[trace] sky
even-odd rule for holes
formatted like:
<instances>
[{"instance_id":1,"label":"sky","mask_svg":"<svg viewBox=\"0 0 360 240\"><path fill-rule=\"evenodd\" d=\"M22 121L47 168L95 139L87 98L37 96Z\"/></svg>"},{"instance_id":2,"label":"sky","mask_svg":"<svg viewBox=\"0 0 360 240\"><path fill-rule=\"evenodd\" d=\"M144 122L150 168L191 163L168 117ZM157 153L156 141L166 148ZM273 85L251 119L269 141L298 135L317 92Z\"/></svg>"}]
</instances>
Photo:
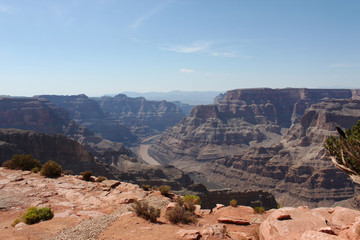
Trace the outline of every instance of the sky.
<instances>
[{"instance_id":1,"label":"sky","mask_svg":"<svg viewBox=\"0 0 360 240\"><path fill-rule=\"evenodd\" d=\"M60 94L64 95L83 94L90 96L98 96L128 91L141 92L165 92L173 90L192 91L224 91L233 89L267 87L276 88L295 87L318 88L360 88L360 0L355 0L0 0L0 95L29 96L44 94Z\"/></svg>"}]
</instances>

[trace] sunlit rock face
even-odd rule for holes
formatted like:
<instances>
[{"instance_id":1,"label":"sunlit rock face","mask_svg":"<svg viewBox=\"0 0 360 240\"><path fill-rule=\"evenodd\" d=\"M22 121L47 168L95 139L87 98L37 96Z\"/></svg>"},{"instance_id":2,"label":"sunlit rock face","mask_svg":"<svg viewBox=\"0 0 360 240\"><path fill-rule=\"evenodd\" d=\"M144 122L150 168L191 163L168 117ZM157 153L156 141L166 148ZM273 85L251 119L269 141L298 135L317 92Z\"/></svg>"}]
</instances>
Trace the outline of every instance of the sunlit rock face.
<instances>
[{"instance_id":1,"label":"sunlit rock face","mask_svg":"<svg viewBox=\"0 0 360 240\"><path fill-rule=\"evenodd\" d=\"M251 189L261 189L272 192L281 203L288 205L298 205L305 204L315 206L323 206L330 205L337 201L350 198L354 195L354 186L348 179L346 175L336 169L327 158L324 148L324 138L334 133L335 127L349 128L360 119L360 104L358 90L308 89L240 89L229 91L224 95L217 97L214 105L198 106L193 108L191 114L174 127L165 132L157 142L153 144L149 151L154 158L163 163L170 163L188 172L210 186L215 184L240 190Z\"/></svg>"}]
</instances>

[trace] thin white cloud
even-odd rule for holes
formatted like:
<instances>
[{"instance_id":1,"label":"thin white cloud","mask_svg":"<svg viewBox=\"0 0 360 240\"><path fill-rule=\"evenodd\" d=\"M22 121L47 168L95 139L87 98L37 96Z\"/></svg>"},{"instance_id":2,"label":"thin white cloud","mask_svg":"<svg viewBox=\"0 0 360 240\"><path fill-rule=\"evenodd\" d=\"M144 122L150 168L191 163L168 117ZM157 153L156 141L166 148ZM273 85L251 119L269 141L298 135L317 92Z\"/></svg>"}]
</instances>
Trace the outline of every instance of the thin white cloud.
<instances>
[{"instance_id":1,"label":"thin white cloud","mask_svg":"<svg viewBox=\"0 0 360 240\"><path fill-rule=\"evenodd\" d=\"M211 52L212 57L213 56L228 57L235 57L236 55L235 53L231 52Z\"/></svg>"},{"instance_id":2,"label":"thin white cloud","mask_svg":"<svg viewBox=\"0 0 360 240\"><path fill-rule=\"evenodd\" d=\"M195 70L186 68L182 68L181 70L180 68L180 72L185 73L191 73L195 72Z\"/></svg>"},{"instance_id":3,"label":"thin white cloud","mask_svg":"<svg viewBox=\"0 0 360 240\"><path fill-rule=\"evenodd\" d=\"M130 26L131 29L136 30L142 26L145 22L146 21L153 16L157 14L165 8L174 1L172 0L164 1L157 5L145 14L137 19L137 20L133 22Z\"/></svg>"},{"instance_id":4,"label":"thin white cloud","mask_svg":"<svg viewBox=\"0 0 360 240\"><path fill-rule=\"evenodd\" d=\"M212 44L208 42L203 42L197 41L190 45L178 45L164 46L160 47L160 49L170 51L182 53L187 53L202 52L206 51Z\"/></svg>"},{"instance_id":5,"label":"thin white cloud","mask_svg":"<svg viewBox=\"0 0 360 240\"><path fill-rule=\"evenodd\" d=\"M21 9L8 6L2 5L0 5L0 12L4 13L13 14L20 13L22 12Z\"/></svg>"}]
</instances>

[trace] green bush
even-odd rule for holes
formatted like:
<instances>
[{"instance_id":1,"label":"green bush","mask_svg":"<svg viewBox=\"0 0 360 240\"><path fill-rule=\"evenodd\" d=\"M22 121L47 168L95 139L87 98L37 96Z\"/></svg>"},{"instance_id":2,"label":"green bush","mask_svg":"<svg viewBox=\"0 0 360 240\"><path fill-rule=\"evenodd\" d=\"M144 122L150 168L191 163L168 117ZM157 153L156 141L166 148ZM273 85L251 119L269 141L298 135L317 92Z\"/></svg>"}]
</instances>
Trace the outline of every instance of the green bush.
<instances>
[{"instance_id":1,"label":"green bush","mask_svg":"<svg viewBox=\"0 0 360 240\"><path fill-rule=\"evenodd\" d=\"M30 171L34 168L36 167L39 169L41 168L41 164L40 161L36 160L31 154L25 155L21 155L15 154L11 159L11 160L6 161L1 165L5 168L16 170Z\"/></svg>"},{"instance_id":2,"label":"green bush","mask_svg":"<svg viewBox=\"0 0 360 240\"><path fill-rule=\"evenodd\" d=\"M54 214L50 208L46 207L38 209L37 207L29 207L27 211L22 217L22 221L26 223L27 224L33 224L43 221L49 220L53 218ZM14 224L16 220L15 220L13 224Z\"/></svg>"},{"instance_id":3,"label":"green bush","mask_svg":"<svg viewBox=\"0 0 360 240\"><path fill-rule=\"evenodd\" d=\"M201 205L201 201L199 196L193 195L186 195L182 197L182 201L186 203L187 202L193 202L191 203L196 204Z\"/></svg>"},{"instance_id":4,"label":"green bush","mask_svg":"<svg viewBox=\"0 0 360 240\"><path fill-rule=\"evenodd\" d=\"M34 167L31 171L34 173L38 173L40 171L38 167Z\"/></svg>"},{"instance_id":5,"label":"green bush","mask_svg":"<svg viewBox=\"0 0 360 240\"><path fill-rule=\"evenodd\" d=\"M171 223L175 224L180 223L187 224L197 222L197 218L195 214L193 212L194 208L190 210L186 204L185 205L181 198L178 198L177 201L175 208L171 209L172 210L167 211L165 216Z\"/></svg>"},{"instance_id":6,"label":"green bush","mask_svg":"<svg viewBox=\"0 0 360 240\"><path fill-rule=\"evenodd\" d=\"M169 195L171 188L171 187L167 185L163 185L159 187L159 190L162 195L167 196Z\"/></svg>"},{"instance_id":7,"label":"green bush","mask_svg":"<svg viewBox=\"0 0 360 240\"><path fill-rule=\"evenodd\" d=\"M52 160L49 160L43 165L41 171L41 175L42 175L49 178L55 178L60 177L62 172L62 168L59 164Z\"/></svg>"},{"instance_id":8,"label":"green bush","mask_svg":"<svg viewBox=\"0 0 360 240\"><path fill-rule=\"evenodd\" d=\"M144 191L149 191L151 187L150 185L146 185L144 184L141 186Z\"/></svg>"},{"instance_id":9,"label":"green bush","mask_svg":"<svg viewBox=\"0 0 360 240\"><path fill-rule=\"evenodd\" d=\"M156 220L159 216L160 218L160 209L157 209L152 206L149 206L147 202L143 201L136 201L131 205L132 209L129 210L131 210L137 214L137 216L139 216L143 218L152 222L156 222Z\"/></svg>"},{"instance_id":10,"label":"green bush","mask_svg":"<svg viewBox=\"0 0 360 240\"><path fill-rule=\"evenodd\" d=\"M91 179L92 173L91 171L84 171L86 172L81 172L80 175L82 176L82 180L89 181L93 180Z\"/></svg>"},{"instance_id":11,"label":"green bush","mask_svg":"<svg viewBox=\"0 0 360 240\"><path fill-rule=\"evenodd\" d=\"M229 202L231 207L237 207L237 200L233 199Z\"/></svg>"},{"instance_id":12,"label":"green bush","mask_svg":"<svg viewBox=\"0 0 360 240\"><path fill-rule=\"evenodd\" d=\"M265 208L263 207L255 207L254 210L255 213L260 213L260 214L265 212Z\"/></svg>"},{"instance_id":13,"label":"green bush","mask_svg":"<svg viewBox=\"0 0 360 240\"><path fill-rule=\"evenodd\" d=\"M96 180L96 182L101 182L105 180L107 180L107 178L103 176L98 176Z\"/></svg>"}]
</instances>

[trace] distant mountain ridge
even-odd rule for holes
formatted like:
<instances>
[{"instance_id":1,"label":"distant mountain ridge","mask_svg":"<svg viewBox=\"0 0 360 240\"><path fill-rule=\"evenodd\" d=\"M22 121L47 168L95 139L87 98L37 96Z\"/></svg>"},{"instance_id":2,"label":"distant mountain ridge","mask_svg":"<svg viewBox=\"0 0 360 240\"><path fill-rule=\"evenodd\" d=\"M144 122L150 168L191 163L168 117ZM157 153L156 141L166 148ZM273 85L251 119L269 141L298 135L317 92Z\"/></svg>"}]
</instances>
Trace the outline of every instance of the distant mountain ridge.
<instances>
[{"instance_id":1,"label":"distant mountain ridge","mask_svg":"<svg viewBox=\"0 0 360 240\"><path fill-rule=\"evenodd\" d=\"M123 92L123 94L125 94L130 97L143 97L149 100L159 100L157 101L165 100L170 102L174 102L179 101L177 102L185 103L191 105L196 105L209 104L213 103L214 98L222 92L218 91L171 91L169 92L146 92L142 93L138 92Z\"/></svg>"}]
</instances>

